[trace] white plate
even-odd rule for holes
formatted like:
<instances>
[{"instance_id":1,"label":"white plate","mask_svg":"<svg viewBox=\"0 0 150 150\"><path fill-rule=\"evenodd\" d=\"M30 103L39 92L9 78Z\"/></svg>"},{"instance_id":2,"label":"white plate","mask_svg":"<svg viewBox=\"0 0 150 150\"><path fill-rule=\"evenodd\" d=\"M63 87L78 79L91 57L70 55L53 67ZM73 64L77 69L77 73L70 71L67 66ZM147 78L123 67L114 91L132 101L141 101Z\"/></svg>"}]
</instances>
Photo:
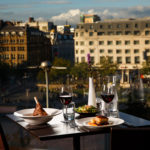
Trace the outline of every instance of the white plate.
<instances>
[{"instance_id":1,"label":"white plate","mask_svg":"<svg viewBox=\"0 0 150 150\"><path fill-rule=\"evenodd\" d=\"M88 122L90 122L92 118L95 118L93 117L86 117L88 118L84 118L76 120L76 123L78 126L83 128L83 127L88 129L91 130L98 130L106 127L110 127L122 124L123 122L124 124L124 120L123 120L119 118L115 118L109 117L108 120L109 124L107 125L96 126L92 126L88 125Z\"/></svg>"},{"instance_id":2,"label":"white plate","mask_svg":"<svg viewBox=\"0 0 150 150\"><path fill-rule=\"evenodd\" d=\"M44 108L44 109L47 113L49 115L45 116L34 116L32 115L34 111L35 108L30 108L32 109L25 109L14 112L14 115L19 117L23 119L24 119L24 121L32 125L37 125L47 123L49 121L55 116L61 113L62 111L57 109L49 108Z\"/></svg>"}]
</instances>

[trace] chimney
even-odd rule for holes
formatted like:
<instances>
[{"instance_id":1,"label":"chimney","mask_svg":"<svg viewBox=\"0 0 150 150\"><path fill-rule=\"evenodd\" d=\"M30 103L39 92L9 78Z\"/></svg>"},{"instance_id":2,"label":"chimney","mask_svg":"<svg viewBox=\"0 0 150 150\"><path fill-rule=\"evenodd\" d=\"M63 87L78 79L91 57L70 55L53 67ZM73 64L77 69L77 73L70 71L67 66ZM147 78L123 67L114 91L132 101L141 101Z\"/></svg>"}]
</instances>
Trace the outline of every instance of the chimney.
<instances>
[{"instance_id":1,"label":"chimney","mask_svg":"<svg viewBox=\"0 0 150 150\"><path fill-rule=\"evenodd\" d=\"M29 17L29 22L34 22L34 17Z\"/></svg>"}]
</instances>

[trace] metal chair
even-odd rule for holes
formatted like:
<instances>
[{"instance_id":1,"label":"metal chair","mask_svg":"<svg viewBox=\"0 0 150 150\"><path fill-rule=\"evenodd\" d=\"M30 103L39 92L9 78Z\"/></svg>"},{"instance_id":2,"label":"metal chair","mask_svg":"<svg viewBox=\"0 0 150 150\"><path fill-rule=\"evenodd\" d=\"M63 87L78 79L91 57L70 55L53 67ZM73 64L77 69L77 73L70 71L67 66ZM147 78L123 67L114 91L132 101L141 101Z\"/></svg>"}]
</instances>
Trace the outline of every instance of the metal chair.
<instances>
[{"instance_id":1,"label":"metal chair","mask_svg":"<svg viewBox=\"0 0 150 150\"><path fill-rule=\"evenodd\" d=\"M146 150L150 149L150 127L136 128L117 128L113 127L115 128L111 128L111 150Z\"/></svg>"}]
</instances>

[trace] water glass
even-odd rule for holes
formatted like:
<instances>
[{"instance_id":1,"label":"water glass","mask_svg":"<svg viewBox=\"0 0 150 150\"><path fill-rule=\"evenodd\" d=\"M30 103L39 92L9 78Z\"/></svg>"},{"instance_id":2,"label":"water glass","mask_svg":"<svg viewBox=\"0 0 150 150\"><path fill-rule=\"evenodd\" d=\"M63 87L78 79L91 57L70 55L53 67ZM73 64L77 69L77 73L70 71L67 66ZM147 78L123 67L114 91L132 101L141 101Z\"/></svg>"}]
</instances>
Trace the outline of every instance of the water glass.
<instances>
[{"instance_id":1,"label":"water glass","mask_svg":"<svg viewBox=\"0 0 150 150\"><path fill-rule=\"evenodd\" d=\"M68 105L64 105L63 110L64 122L69 122L74 121L75 117L75 110L74 112L75 107L75 103L73 102L69 103Z\"/></svg>"}]
</instances>

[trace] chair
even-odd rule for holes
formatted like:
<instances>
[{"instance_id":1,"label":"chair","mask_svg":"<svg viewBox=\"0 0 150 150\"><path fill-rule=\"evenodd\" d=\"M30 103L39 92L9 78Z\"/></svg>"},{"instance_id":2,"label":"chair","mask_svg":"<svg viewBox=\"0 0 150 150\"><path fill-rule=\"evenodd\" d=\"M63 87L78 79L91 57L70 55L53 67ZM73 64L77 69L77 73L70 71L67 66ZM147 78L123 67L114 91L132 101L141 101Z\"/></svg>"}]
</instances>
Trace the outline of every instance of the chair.
<instances>
[{"instance_id":1,"label":"chair","mask_svg":"<svg viewBox=\"0 0 150 150\"><path fill-rule=\"evenodd\" d=\"M3 129L0 123L0 150L9 150L9 147L5 137Z\"/></svg>"},{"instance_id":2,"label":"chair","mask_svg":"<svg viewBox=\"0 0 150 150\"><path fill-rule=\"evenodd\" d=\"M117 128L113 127L115 128L111 128L111 150L146 150L150 149L150 127L140 128Z\"/></svg>"}]
</instances>

